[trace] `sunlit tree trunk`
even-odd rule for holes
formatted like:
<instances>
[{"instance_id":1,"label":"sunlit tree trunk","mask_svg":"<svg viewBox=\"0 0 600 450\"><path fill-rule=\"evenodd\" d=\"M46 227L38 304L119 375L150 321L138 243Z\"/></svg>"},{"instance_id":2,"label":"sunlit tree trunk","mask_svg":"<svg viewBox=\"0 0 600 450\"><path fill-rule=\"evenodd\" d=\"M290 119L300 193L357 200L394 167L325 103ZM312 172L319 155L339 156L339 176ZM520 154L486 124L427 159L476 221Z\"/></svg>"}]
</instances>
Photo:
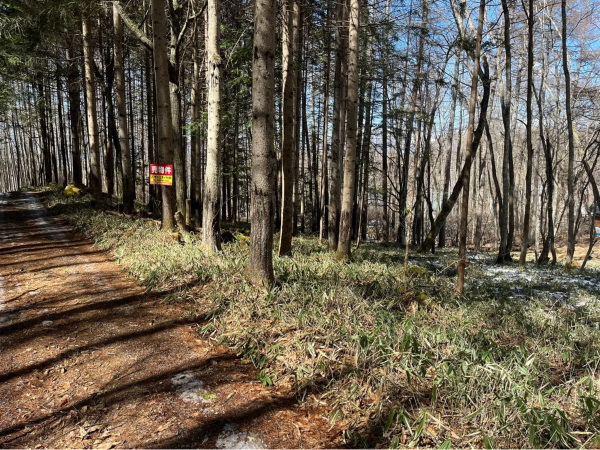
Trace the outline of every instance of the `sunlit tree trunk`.
<instances>
[{"instance_id":1,"label":"sunlit tree trunk","mask_svg":"<svg viewBox=\"0 0 600 450\"><path fill-rule=\"evenodd\" d=\"M220 184L222 179L221 156L221 78L222 62L220 54L220 35L219 0L208 0L208 16L207 55L208 73L207 77L208 87L208 125L207 154L203 210L203 244L206 251L217 251L221 249L220 234L220 218L219 209L221 200L220 193Z\"/></svg>"},{"instance_id":2,"label":"sunlit tree trunk","mask_svg":"<svg viewBox=\"0 0 600 450\"><path fill-rule=\"evenodd\" d=\"M348 85L346 117L347 121L346 131L347 135L347 145L344 163L344 179L342 205L340 220L340 231L336 258L342 260L350 258L350 247L355 180L356 151L357 147L357 111L359 70L358 63L360 15L359 6L359 0L350 0L350 7L348 50Z\"/></svg>"},{"instance_id":3,"label":"sunlit tree trunk","mask_svg":"<svg viewBox=\"0 0 600 450\"><path fill-rule=\"evenodd\" d=\"M251 178L251 229L249 259L249 276L254 283L272 287L275 280L272 260L273 256L274 202L276 175L276 160L274 148L274 121L275 117L274 94L275 35L276 25L276 2L272 0L256 0L255 5L252 71L252 155Z\"/></svg>"},{"instance_id":4,"label":"sunlit tree trunk","mask_svg":"<svg viewBox=\"0 0 600 450\"><path fill-rule=\"evenodd\" d=\"M282 97L283 107L282 142L281 149L282 185L281 230L279 256L289 256L292 252L293 219L294 213L293 195L294 181L294 129L296 120L295 115L295 90L296 76L294 71L295 47L296 40L295 35L296 30L294 26L296 13L295 0L286 0L283 10L282 43L282 57L283 79L282 84L283 88Z\"/></svg>"}]
</instances>

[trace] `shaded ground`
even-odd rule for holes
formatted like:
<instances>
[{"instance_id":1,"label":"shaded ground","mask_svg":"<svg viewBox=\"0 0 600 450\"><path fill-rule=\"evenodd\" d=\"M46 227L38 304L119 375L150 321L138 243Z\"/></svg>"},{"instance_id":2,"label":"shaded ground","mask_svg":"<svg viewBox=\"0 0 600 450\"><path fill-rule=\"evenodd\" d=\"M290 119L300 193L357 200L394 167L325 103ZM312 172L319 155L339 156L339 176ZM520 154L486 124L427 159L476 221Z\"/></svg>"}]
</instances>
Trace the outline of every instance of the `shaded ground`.
<instances>
[{"instance_id":1,"label":"shaded ground","mask_svg":"<svg viewBox=\"0 0 600 450\"><path fill-rule=\"evenodd\" d=\"M253 366L208 339L199 339L196 331L201 320L192 316L184 307L160 302L169 293L148 293L125 275L107 253L99 251L86 240L70 232L70 226L56 218L49 218L34 193L0 194L0 447L172 448L177 447L340 447L340 430L329 430L325 410L315 402L298 405L291 389L285 386L265 387L257 381L257 373Z\"/></svg>"}]
</instances>

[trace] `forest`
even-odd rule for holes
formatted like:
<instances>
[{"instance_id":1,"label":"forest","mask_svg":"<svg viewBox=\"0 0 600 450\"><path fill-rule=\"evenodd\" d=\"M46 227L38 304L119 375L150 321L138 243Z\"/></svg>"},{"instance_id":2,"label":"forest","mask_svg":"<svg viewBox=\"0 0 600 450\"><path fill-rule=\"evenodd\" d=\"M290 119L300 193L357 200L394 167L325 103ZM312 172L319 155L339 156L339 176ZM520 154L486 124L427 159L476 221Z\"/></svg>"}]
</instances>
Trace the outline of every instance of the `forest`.
<instances>
[{"instance_id":1,"label":"forest","mask_svg":"<svg viewBox=\"0 0 600 450\"><path fill-rule=\"evenodd\" d=\"M600 442L600 301L599 250L594 248L600 233L600 193L595 180L600 170L600 13L594 1L566 0L1 0L0 5L0 193L39 192L45 208L111 254L127 274L176 305L185 297L202 320L197 333L230 348L254 365L263 387L287 386L307 409L323 410L334 438L287 442L264 439L260 445L292 446L561 447L599 448ZM21 222L37 223L37 212L18 210L21 197L7 197L2 245L6 250ZM33 279L0 268L0 290L21 295L18 286ZM2 426L0 417L0 445L30 446L47 441L3 440L30 425ZM180 442L123 440L114 446L177 446ZM0 336L22 328L16 318L3 319L0 300ZM87 446L84 435L80 441L51 441L54 446Z\"/></svg>"}]
</instances>

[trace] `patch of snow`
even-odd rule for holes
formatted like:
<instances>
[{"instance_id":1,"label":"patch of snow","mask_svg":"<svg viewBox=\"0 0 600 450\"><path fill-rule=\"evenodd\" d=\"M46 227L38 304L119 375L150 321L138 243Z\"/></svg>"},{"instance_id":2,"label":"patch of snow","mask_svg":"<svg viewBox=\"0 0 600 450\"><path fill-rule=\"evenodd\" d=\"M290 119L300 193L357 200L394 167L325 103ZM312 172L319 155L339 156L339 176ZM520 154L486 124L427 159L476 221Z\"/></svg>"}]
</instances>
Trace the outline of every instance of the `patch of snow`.
<instances>
[{"instance_id":1,"label":"patch of snow","mask_svg":"<svg viewBox=\"0 0 600 450\"><path fill-rule=\"evenodd\" d=\"M500 266L486 265L481 267L487 275L492 276L495 280L500 281L514 281L523 280L529 282L533 280L532 275L528 273L523 270L519 270L515 268Z\"/></svg>"},{"instance_id":2,"label":"patch of snow","mask_svg":"<svg viewBox=\"0 0 600 450\"><path fill-rule=\"evenodd\" d=\"M600 281L588 276L582 276L575 274L564 275L557 271L549 268L522 268L501 266L489 265L482 265L481 268L488 277L498 282L517 281L530 282L535 281L543 283L558 283L583 288L591 288L600 290Z\"/></svg>"},{"instance_id":3,"label":"patch of snow","mask_svg":"<svg viewBox=\"0 0 600 450\"><path fill-rule=\"evenodd\" d=\"M45 320L47 321L43 321L42 324L44 326L48 326L52 324L54 322L50 320Z\"/></svg>"},{"instance_id":4,"label":"patch of snow","mask_svg":"<svg viewBox=\"0 0 600 450\"><path fill-rule=\"evenodd\" d=\"M581 292L595 294L600 294L600 280L597 276L583 275L576 272L568 272L552 267L536 267L529 265L524 268L515 266L500 266L484 262L477 265L483 273L487 283L491 284L490 288L501 287L508 287L511 298L521 300L539 298L548 300L556 306L571 307L581 307L591 305L591 298L581 299ZM533 284L537 288L530 291L523 291L523 288ZM568 304L569 300L572 304Z\"/></svg>"},{"instance_id":5,"label":"patch of snow","mask_svg":"<svg viewBox=\"0 0 600 450\"><path fill-rule=\"evenodd\" d=\"M204 383L189 372L183 372L172 377L170 382L175 386L180 398L184 401L197 404L204 403L208 403L210 402L201 395L206 392L203 389Z\"/></svg>"},{"instance_id":6,"label":"patch of snow","mask_svg":"<svg viewBox=\"0 0 600 450\"><path fill-rule=\"evenodd\" d=\"M489 255L478 253L475 254L467 255L467 258L468 260L483 261L487 260L491 257L487 256Z\"/></svg>"},{"instance_id":7,"label":"patch of snow","mask_svg":"<svg viewBox=\"0 0 600 450\"><path fill-rule=\"evenodd\" d=\"M268 447L257 437L244 432L240 431L236 425L232 424L226 424L219 435L215 446L216 448L239 449L264 449Z\"/></svg>"}]
</instances>

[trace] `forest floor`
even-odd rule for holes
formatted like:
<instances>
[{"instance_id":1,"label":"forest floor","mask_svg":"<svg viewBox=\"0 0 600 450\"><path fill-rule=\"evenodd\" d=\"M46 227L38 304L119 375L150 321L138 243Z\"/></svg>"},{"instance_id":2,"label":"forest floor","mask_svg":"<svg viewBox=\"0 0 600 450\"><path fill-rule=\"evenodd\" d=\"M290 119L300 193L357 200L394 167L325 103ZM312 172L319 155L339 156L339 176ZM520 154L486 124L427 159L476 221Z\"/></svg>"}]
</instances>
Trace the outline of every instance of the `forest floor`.
<instances>
[{"instance_id":1,"label":"forest floor","mask_svg":"<svg viewBox=\"0 0 600 450\"><path fill-rule=\"evenodd\" d=\"M72 230L67 221L48 215L37 194L29 193L0 194L0 448L164 448L187 447L224 448L335 447L341 444L339 428L331 429L323 406L307 401L300 406L293 389L288 385L265 386L258 379L258 372L250 361L237 357L237 353L197 334L197 328L206 321L183 305L164 302L169 292L151 293L121 270L112 257Z\"/></svg>"},{"instance_id":2,"label":"forest floor","mask_svg":"<svg viewBox=\"0 0 600 450\"><path fill-rule=\"evenodd\" d=\"M455 295L457 251L448 248L433 255L411 252L408 279L404 279L404 250L397 246L368 242L353 251L352 260L342 265L312 236L295 237L293 258L273 258L278 285L269 292L248 283L244 275L248 262L248 224L226 225L236 238L217 255L204 254L199 235L164 232L154 220L118 215L114 201L97 202L87 197L66 197L56 189L37 194L12 194L0 198L0 284L4 290L0 316L0 447L274 447L420 447L441 448L600 447L600 296L599 247L586 271L555 266L496 265L492 253L469 253L465 294ZM48 217L37 199L51 212Z\"/></svg>"}]
</instances>

